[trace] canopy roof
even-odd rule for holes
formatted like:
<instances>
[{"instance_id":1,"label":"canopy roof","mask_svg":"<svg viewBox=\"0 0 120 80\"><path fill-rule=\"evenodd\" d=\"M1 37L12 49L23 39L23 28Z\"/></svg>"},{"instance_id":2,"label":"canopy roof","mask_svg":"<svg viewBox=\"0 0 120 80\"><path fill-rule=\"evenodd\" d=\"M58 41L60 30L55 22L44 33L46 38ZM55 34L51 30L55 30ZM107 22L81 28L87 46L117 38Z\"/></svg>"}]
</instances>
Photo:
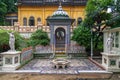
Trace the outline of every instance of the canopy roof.
<instances>
[{"instance_id":1,"label":"canopy roof","mask_svg":"<svg viewBox=\"0 0 120 80\"><path fill-rule=\"evenodd\" d=\"M46 20L49 22L65 22L66 23L70 21L71 25L75 20L76 19L71 19L68 15L68 13L62 9L61 3L60 3L58 8L59 9L55 11L52 15L53 16L48 17Z\"/></svg>"},{"instance_id":2,"label":"canopy roof","mask_svg":"<svg viewBox=\"0 0 120 80\"><path fill-rule=\"evenodd\" d=\"M57 10L53 13L52 17L69 17L67 12L62 9L61 2L58 9L59 10Z\"/></svg>"}]
</instances>

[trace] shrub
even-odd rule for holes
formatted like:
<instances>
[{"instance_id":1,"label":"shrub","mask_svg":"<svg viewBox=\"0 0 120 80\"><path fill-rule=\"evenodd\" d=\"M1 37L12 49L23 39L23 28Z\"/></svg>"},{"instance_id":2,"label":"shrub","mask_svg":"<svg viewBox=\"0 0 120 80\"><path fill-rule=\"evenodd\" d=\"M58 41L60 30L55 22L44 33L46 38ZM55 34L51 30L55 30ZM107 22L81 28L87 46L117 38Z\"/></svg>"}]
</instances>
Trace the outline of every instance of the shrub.
<instances>
[{"instance_id":1,"label":"shrub","mask_svg":"<svg viewBox=\"0 0 120 80\"><path fill-rule=\"evenodd\" d=\"M40 29L41 30L38 30L32 34L28 42L28 45L31 46L35 47L37 45L43 45L44 46L49 45L50 41L50 38L49 40L48 34Z\"/></svg>"},{"instance_id":2,"label":"shrub","mask_svg":"<svg viewBox=\"0 0 120 80\"><path fill-rule=\"evenodd\" d=\"M72 40L77 42L79 45L84 46L88 49L90 49L90 40L91 38L90 29L82 26L78 26L78 28L76 28L73 32Z\"/></svg>"}]
</instances>

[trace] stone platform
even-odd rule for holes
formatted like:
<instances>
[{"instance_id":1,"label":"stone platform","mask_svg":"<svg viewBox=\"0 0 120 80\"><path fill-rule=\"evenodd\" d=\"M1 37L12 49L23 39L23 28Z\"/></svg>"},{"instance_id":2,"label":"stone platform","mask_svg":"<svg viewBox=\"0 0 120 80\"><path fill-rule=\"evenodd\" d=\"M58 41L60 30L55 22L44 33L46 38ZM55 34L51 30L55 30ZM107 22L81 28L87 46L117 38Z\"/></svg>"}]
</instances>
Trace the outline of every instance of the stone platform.
<instances>
[{"instance_id":1,"label":"stone platform","mask_svg":"<svg viewBox=\"0 0 120 80\"><path fill-rule=\"evenodd\" d=\"M71 63L69 67L64 69L57 69L53 68L51 62L53 61L49 59L35 59L33 60L24 66L20 69L18 70L39 70L39 73L48 74L79 74L81 70L82 71L104 71L104 70L100 68L100 67L96 65L88 59L69 59L69 60Z\"/></svg>"}]
</instances>

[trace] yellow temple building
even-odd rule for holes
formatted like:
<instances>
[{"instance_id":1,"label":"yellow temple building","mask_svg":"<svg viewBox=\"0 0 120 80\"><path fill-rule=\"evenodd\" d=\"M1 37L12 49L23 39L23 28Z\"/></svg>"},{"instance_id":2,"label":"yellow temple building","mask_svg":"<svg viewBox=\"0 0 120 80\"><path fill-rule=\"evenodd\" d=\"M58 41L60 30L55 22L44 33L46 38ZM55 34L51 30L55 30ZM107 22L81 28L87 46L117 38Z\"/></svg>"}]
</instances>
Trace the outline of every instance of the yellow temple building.
<instances>
[{"instance_id":1,"label":"yellow temple building","mask_svg":"<svg viewBox=\"0 0 120 80\"><path fill-rule=\"evenodd\" d=\"M55 10L57 10L59 4L59 0L18 0L18 22L19 22L21 26L35 26L39 23L37 22L41 22L44 26L50 25L48 23L47 25L46 19L52 15ZM74 25L76 25L80 23L81 23L82 19L84 19L85 13L85 6L87 2L87 0L61 0L61 2L63 9L64 10L68 13L69 17L70 17L75 19L75 21Z\"/></svg>"},{"instance_id":2,"label":"yellow temple building","mask_svg":"<svg viewBox=\"0 0 120 80\"><path fill-rule=\"evenodd\" d=\"M50 25L48 21L46 20L53 16L54 12L56 12L58 10L58 6L59 6L61 2L61 6L63 10L62 12L67 12L64 14L66 14L70 17L68 18L74 19L74 21L71 25L70 30L71 34L73 31L77 26L77 25L81 23L85 16L85 8L88 0L18 0L17 4L18 10L18 12L14 13L8 13L6 16L6 21L5 26L0 26L1 27L4 29L11 30L15 30L25 37L28 38L31 36L27 34L32 34L34 32L38 29L43 29L43 31L48 32L48 33L50 37L50 27L49 27ZM65 13L60 13L61 15Z\"/></svg>"}]
</instances>

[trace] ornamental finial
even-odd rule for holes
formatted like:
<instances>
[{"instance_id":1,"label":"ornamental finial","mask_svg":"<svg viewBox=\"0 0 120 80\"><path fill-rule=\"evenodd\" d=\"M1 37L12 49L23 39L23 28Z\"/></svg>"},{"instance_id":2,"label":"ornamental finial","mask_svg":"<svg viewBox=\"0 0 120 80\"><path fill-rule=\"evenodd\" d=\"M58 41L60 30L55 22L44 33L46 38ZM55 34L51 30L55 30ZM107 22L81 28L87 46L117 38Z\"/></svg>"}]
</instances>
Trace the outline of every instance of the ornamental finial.
<instances>
[{"instance_id":1,"label":"ornamental finial","mask_svg":"<svg viewBox=\"0 0 120 80\"><path fill-rule=\"evenodd\" d=\"M58 10L62 10L61 1L62 0L59 0L59 6Z\"/></svg>"},{"instance_id":2,"label":"ornamental finial","mask_svg":"<svg viewBox=\"0 0 120 80\"><path fill-rule=\"evenodd\" d=\"M59 0L59 6L61 6L61 0Z\"/></svg>"}]
</instances>

